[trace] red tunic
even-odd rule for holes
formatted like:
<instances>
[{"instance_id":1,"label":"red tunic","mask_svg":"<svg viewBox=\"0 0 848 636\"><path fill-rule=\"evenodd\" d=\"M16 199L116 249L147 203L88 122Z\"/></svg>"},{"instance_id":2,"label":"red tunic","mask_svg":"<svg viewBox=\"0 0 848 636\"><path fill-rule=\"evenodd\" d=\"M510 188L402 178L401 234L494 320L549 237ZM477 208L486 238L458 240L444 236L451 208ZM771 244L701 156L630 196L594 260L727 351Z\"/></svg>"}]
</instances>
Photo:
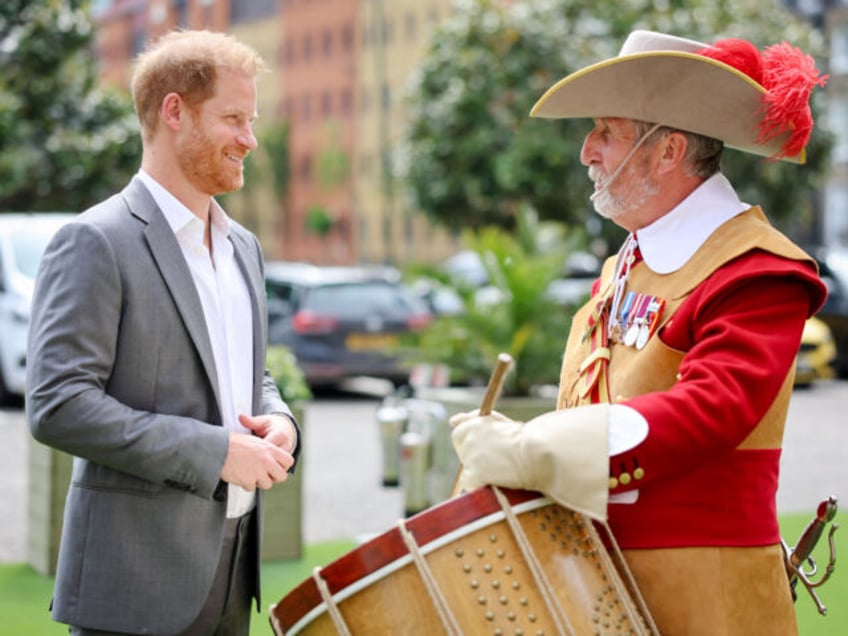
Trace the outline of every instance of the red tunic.
<instances>
[{"instance_id":1,"label":"red tunic","mask_svg":"<svg viewBox=\"0 0 848 636\"><path fill-rule=\"evenodd\" d=\"M611 475L642 469L644 477L613 489L615 493L638 489L639 497L635 504L610 504L610 524L621 548L697 546L750 546L775 544L780 538L775 507L780 449L736 449L764 417L795 360L805 319L819 308L827 292L809 265L756 250L739 257L719 269L692 292L658 335L668 347L684 352L676 385L665 391L648 393L622 402L640 412L650 425L647 440L627 452L611 457Z\"/></svg>"}]
</instances>

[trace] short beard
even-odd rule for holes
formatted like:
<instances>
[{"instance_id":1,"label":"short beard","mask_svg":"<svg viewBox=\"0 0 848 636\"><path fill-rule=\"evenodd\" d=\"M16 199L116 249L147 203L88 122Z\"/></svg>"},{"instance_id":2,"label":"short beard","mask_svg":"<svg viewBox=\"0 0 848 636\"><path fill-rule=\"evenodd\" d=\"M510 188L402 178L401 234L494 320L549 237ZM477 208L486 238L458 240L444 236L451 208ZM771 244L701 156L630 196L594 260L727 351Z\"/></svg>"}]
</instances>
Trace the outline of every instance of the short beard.
<instances>
[{"instance_id":1,"label":"short beard","mask_svg":"<svg viewBox=\"0 0 848 636\"><path fill-rule=\"evenodd\" d=\"M613 221L632 211L640 209L651 197L656 195L659 189L658 185L655 181L642 177L637 174L639 166L634 162L630 163L607 185L603 185L599 193L592 201L595 211L602 217ZM631 184L624 192L613 193L612 189L623 180ZM589 178L596 182L600 175L598 170L593 166L589 168Z\"/></svg>"}]
</instances>

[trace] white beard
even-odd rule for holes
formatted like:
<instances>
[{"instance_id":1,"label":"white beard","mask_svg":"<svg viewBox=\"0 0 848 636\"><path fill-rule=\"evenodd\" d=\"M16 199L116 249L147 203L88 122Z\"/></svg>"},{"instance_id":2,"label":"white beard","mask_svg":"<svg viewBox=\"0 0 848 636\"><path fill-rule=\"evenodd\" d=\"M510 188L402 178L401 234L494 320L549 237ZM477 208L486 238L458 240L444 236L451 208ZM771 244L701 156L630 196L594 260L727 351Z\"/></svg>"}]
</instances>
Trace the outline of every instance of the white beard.
<instances>
[{"instance_id":1,"label":"white beard","mask_svg":"<svg viewBox=\"0 0 848 636\"><path fill-rule=\"evenodd\" d=\"M649 199L657 194L659 188L656 182L638 175L638 166L634 163L629 163L619 175L614 175L612 180L604 182L599 169L595 166L589 167L589 178L596 183L600 181L601 185L595 192L592 201L595 210L601 217L613 220L618 219L629 212L640 209ZM613 188L618 184L621 191L621 181L626 181L622 191L614 193Z\"/></svg>"}]
</instances>

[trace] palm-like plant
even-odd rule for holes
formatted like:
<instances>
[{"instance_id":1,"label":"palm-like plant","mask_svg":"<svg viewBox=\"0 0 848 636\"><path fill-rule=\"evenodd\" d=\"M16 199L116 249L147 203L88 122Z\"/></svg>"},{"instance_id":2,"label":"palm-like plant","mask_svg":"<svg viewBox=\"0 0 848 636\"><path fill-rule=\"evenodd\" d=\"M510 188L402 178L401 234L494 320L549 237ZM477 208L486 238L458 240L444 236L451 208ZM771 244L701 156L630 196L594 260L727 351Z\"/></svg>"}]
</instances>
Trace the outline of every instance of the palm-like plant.
<instances>
[{"instance_id":1,"label":"palm-like plant","mask_svg":"<svg viewBox=\"0 0 848 636\"><path fill-rule=\"evenodd\" d=\"M437 318L420 336L417 344L419 360L449 365L452 378L475 383L485 382L499 353L508 352L515 361L504 390L507 395L528 395L539 385L554 384L558 381L561 358L568 332L573 308L556 303L549 294L550 283L561 276L568 255L582 244L584 237L576 230L568 231L563 225L540 221L528 207L520 213L514 234L494 225L464 236L464 244L480 257L495 293L486 300L478 291L457 280L450 281L463 298L464 310L456 314Z\"/></svg>"}]
</instances>

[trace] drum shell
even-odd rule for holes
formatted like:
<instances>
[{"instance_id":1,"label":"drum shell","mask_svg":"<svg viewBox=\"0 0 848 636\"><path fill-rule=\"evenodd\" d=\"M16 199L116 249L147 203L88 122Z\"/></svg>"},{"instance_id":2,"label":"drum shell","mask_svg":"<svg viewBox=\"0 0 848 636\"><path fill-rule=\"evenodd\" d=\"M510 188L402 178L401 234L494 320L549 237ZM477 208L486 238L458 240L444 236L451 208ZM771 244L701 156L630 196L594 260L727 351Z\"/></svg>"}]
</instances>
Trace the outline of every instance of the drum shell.
<instances>
[{"instance_id":1,"label":"drum shell","mask_svg":"<svg viewBox=\"0 0 848 636\"><path fill-rule=\"evenodd\" d=\"M416 563L398 527L363 544L319 572L346 627L352 634L396 633L411 634L445 633L444 616L436 608L442 598L461 633L501 633L641 634L650 633L636 603L621 580L593 525L585 517L558 505L534 492L503 490L525 538L515 536L491 488L486 487L461 496L419 513L405 522L433 580L427 580ZM314 578L304 581L271 608L271 622L277 634L331 634L337 631ZM555 596L554 606L546 594L546 588Z\"/></svg>"}]
</instances>

